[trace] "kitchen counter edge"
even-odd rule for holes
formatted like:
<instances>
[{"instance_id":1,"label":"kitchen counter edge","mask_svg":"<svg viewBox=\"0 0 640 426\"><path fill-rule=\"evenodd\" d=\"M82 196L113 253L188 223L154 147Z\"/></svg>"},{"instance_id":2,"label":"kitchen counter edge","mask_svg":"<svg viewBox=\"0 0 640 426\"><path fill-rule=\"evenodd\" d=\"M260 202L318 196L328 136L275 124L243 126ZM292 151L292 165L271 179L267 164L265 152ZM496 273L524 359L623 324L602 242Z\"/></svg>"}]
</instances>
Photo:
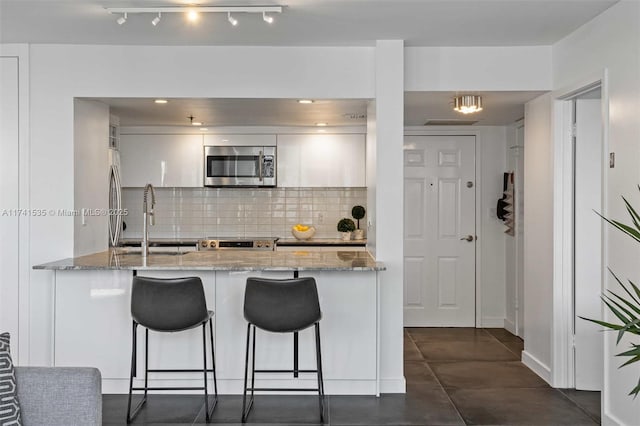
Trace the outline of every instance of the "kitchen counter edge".
<instances>
[{"instance_id":1,"label":"kitchen counter edge","mask_svg":"<svg viewBox=\"0 0 640 426\"><path fill-rule=\"evenodd\" d=\"M121 257L118 253L109 250L88 255L63 259L33 266L33 270L182 270L219 271L383 271L387 269L384 263L376 261L369 252L364 251L360 252L339 250L327 252L299 254L283 252L249 252L252 256L238 259L238 254L242 251L224 252L193 252L180 256L165 256L161 254L151 254L145 263L139 255Z\"/></svg>"}]
</instances>

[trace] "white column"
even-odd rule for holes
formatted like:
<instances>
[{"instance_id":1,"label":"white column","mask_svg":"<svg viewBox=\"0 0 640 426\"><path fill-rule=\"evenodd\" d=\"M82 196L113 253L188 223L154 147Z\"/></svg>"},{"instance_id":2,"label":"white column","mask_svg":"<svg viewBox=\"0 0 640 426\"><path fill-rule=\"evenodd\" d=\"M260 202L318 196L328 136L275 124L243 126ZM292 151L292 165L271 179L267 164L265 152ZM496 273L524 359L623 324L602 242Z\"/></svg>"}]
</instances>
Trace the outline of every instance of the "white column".
<instances>
[{"instance_id":1,"label":"white column","mask_svg":"<svg viewBox=\"0 0 640 426\"><path fill-rule=\"evenodd\" d=\"M369 181L369 187L375 187L375 203L371 218L375 235L375 248L376 258L384 262L388 270L381 273L381 289L380 336L381 340L380 363L381 393L404 392L405 388L403 373L403 184L403 126L404 86L404 42L400 40L382 40L376 42L375 75L375 128L376 138L374 159L376 166L375 183Z\"/></svg>"}]
</instances>

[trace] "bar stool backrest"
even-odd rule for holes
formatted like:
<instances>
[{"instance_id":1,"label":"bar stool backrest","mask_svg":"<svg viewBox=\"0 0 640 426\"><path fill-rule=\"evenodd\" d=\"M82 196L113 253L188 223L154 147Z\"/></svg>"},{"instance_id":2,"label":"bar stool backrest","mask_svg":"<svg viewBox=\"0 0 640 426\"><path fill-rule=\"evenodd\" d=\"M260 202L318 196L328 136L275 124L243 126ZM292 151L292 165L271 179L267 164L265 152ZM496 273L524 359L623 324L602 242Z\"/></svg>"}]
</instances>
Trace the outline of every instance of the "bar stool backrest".
<instances>
[{"instance_id":1,"label":"bar stool backrest","mask_svg":"<svg viewBox=\"0 0 640 426\"><path fill-rule=\"evenodd\" d=\"M171 279L165 279L135 276L132 283L131 306L131 315L137 323L151 330L167 332L181 331L200 325L209 318L202 281L199 277L190 277Z\"/></svg>"},{"instance_id":2,"label":"bar stool backrest","mask_svg":"<svg viewBox=\"0 0 640 426\"><path fill-rule=\"evenodd\" d=\"M279 280L249 277L246 284L244 304L244 317L250 323L264 330L283 333L302 330L318 322L321 318L321 314L317 289L315 279L311 277Z\"/></svg>"}]
</instances>

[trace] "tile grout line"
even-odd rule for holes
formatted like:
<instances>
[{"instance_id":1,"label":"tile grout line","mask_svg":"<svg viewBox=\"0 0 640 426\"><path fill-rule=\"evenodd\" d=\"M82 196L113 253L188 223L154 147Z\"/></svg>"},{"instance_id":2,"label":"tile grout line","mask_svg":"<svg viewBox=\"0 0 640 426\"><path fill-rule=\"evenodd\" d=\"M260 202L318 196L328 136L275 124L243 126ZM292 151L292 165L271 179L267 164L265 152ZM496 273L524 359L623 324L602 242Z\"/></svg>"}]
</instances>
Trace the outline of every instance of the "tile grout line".
<instances>
[{"instance_id":1,"label":"tile grout line","mask_svg":"<svg viewBox=\"0 0 640 426\"><path fill-rule=\"evenodd\" d=\"M421 351L419 351L424 360L424 362L427 366L430 372L431 372L437 383L446 396L448 401L449 401L455 410L459 418L462 422L462 424L467 425L467 423L464 419L458 407L454 402L449 394L442 384L435 372L431 367L428 360L424 358L424 356ZM414 344L417 348L417 346L410 332L407 333Z\"/></svg>"},{"instance_id":2,"label":"tile grout line","mask_svg":"<svg viewBox=\"0 0 640 426\"><path fill-rule=\"evenodd\" d=\"M581 411L597 424L601 424L602 420L596 418L588 412L579 404L559 389L557 388L551 388L558 392L565 398L571 402L574 405Z\"/></svg>"}]
</instances>

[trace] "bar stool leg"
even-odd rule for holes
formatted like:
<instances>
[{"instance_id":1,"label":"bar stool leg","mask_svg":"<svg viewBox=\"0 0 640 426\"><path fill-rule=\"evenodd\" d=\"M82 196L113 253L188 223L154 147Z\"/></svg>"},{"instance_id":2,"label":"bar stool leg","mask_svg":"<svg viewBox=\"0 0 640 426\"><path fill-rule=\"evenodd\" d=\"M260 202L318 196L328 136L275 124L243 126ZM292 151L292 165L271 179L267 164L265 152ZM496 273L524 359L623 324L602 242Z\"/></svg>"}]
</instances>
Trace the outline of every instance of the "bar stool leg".
<instances>
[{"instance_id":1,"label":"bar stool leg","mask_svg":"<svg viewBox=\"0 0 640 426\"><path fill-rule=\"evenodd\" d=\"M206 321L202 325L202 331L203 353L203 370L204 386L205 408L206 422L209 423L210 419L209 404L208 395L207 372L207 362L206 339Z\"/></svg>"},{"instance_id":2,"label":"bar stool leg","mask_svg":"<svg viewBox=\"0 0 640 426\"><path fill-rule=\"evenodd\" d=\"M148 328L145 328L145 364L144 393L144 399L146 402L148 390L148 355L149 351L148 348L149 332Z\"/></svg>"},{"instance_id":3,"label":"bar stool leg","mask_svg":"<svg viewBox=\"0 0 640 426\"><path fill-rule=\"evenodd\" d=\"M217 401L218 392L217 383L216 371L215 356L214 343L213 332L213 328L212 319L209 320L210 336L210 340L212 356L212 366L214 385L214 392L216 399L216 403Z\"/></svg>"},{"instance_id":4,"label":"bar stool leg","mask_svg":"<svg viewBox=\"0 0 640 426\"><path fill-rule=\"evenodd\" d=\"M127 415L126 422L130 423L131 419L130 414L131 410L132 392L133 382L133 378L136 372L136 340L136 329L137 325L134 320L132 323L132 352L130 374L129 389L128 400Z\"/></svg>"},{"instance_id":5,"label":"bar stool leg","mask_svg":"<svg viewBox=\"0 0 640 426\"><path fill-rule=\"evenodd\" d=\"M324 392L323 379L322 366L321 353L320 334L319 323L315 323L316 350L317 371L318 385L319 399L320 419L321 423L324 423L324 402L325 396Z\"/></svg>"},{"instance_id":6,"label":"bar stool leg","mask_svg":"<svg viewBox=\"0 0 640 426\"><path fill-rule=\"evenodd\" d=\"M246 403L248 379L249 350L250 341L251 325L249 322L247 325L246 352L245 355L245 362L244 385L243 393L242 410L242 414L241 419L242 423L245 423L253 402L253 399L250 400L248 408L246 407Z\"/></svg>"}]
</instances>

